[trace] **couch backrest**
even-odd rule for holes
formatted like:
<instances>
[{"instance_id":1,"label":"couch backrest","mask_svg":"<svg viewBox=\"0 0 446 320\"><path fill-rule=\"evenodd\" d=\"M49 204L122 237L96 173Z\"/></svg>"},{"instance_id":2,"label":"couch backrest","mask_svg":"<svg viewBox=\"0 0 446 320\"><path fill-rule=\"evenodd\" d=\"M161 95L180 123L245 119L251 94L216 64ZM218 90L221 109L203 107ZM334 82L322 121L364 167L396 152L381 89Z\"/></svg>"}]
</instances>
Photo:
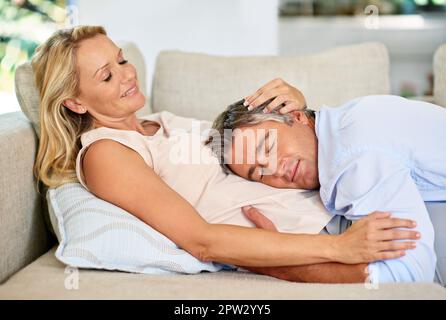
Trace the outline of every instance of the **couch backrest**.
<instances>
[{"instance_id":1,"label":"couch backrest","mask_svg":"<svg viewBox=\"0 0 446 320\"><path fill-rule=\"evenodd\" d=\"M42 207L45 203L36 191L33 170L38 141L34 130L30 122L22 112L15 112L0 115L0 144L1 148L0 157L0 283L48 250L52 243L46 228Z\"/></svg>"},{"instance_id":2,"label":"couch backrest","mask_svg":"<svg viewBox=\"0 0 446 320\"><path fill-rule=\"evenodd\" d=\"M358 96L389 93L389 59L386 47L378 42L355 45L335 48L321 53L311 55L283 57L221 57L201 54L172 51L163 52L158 55L152 88L152 107L154 112L167 110L179 115L211 120L228 105L248 95L268 81L279 77L300 89L306 97L309 107L317 110L322 105L336 105Z\"/></svg>"},{"instance_id":3,"label":"couch backrest","mask_svg":"<svg viewBox=\"0 0 446 320\"><path fill-rule=\"evenodd\" d=\"M444 44L438 48L434 56L434 102L439 105L446 107L446 44Z\"/></svg>"}]
</instances>

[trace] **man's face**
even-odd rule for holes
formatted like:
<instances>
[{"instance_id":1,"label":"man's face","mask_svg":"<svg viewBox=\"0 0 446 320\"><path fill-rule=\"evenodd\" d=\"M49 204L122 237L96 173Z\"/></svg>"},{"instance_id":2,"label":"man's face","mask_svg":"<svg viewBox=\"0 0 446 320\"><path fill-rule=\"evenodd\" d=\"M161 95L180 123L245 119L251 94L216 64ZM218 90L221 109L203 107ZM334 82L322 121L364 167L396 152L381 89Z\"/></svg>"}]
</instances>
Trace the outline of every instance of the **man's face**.
<instances>
[{"instance_id":1,"label":"man's face","mask_svg":"<svg viewBox=\"0 0 446 320\"><path fill-rule=\"evenodd\" d=\"M266 121L256 125L241 127L235 130L233 136L229 167L236 174L247 179L260 182L278 188L315 189L319 188L317 160L317 138L314 130L314 126L302 112L296 112L292 114L295 122L291 125L274 121Z\"/></svg>"}]
</instances>

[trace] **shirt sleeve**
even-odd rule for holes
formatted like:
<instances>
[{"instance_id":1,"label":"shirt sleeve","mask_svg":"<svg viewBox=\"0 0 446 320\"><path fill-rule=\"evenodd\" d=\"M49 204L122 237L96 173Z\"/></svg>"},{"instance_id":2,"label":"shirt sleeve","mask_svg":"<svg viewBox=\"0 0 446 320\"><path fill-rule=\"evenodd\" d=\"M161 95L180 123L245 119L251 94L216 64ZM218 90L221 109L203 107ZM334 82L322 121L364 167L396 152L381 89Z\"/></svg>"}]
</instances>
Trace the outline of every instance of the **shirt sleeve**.
<instances>
[{"instance_id":1,"label":"shirt sleeve","mask_svg":"<svg viewBox=\"0 0 446 320\"><path fill-rule=\"evenodd\" d=\"M375 283L400 282L432 282L434 278L436 261L436 256L434 250L434 230L423 200L411 176L409 167L402 163L399 159L388 154L376 151L368 151L357 156L346 164L340 174L334 191L335 209L344 212L347 219L356 220L374 211L388 211L395 217L415 220L417 224L416 230L421 233L421 238L417 242L417 248L406 251L406 255L398 259L379 261L369 264L370 279Z\"/></svg>"}]
</instances>

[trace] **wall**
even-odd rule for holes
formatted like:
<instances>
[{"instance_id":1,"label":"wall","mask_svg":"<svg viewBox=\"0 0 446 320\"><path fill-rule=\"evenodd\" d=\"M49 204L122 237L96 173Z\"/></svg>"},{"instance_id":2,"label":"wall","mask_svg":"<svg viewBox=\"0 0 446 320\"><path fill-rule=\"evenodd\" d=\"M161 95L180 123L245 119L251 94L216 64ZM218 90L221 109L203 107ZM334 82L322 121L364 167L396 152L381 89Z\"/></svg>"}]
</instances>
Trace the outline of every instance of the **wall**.
<instances>
[{"instance_id":1,"label":"wall","mask_svg":"<svg viewBox=\"0 0 446 320\"><path fill-rule=\"evenodd\" d=\"M406 16L380 16L375 28L367 28L365 17L324 17L312 18L302 17L280 18L278 26L278 50L281 55L291 55L312 53L328 49L335 46L347 45L367 41L376 41L384 43L389 50L390 60L390 68L391 90L393 94L401 94L401 90L404 84L414 88L415 95L424 95L429 89L428 74L432 73L432 64L434 52L442 43L446 43L446 19L444 15L410 15Z\"/></svg>"},{"instance_id":2,"label":"wall","mask_svg":"<svg viewBox=\"0 0 446 320\"><path fill-rule=\"evenodd\" d=\"M112 39L117 40L125 40L135 42L142 51L146 61L146 73L148 78L147 92L150 92L151 80L157 54L162 50L173 49L222 55L277 55L277 0L173 0L153 1L131 0L121 1L99 0L76 0L79 11L79 24L97 24L105 26Z\"/></svg>"}]
</instances>

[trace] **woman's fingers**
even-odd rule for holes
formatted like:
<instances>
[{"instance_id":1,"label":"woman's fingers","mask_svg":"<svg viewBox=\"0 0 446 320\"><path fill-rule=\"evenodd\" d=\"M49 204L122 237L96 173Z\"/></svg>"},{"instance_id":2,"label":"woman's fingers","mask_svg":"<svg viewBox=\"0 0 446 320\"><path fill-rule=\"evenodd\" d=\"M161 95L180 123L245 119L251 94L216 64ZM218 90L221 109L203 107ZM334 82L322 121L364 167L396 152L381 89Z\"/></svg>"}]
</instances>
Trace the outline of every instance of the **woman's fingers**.
<instances>
[{"instance_id":1,"label":"woman's fingers","mask_svg":"<svg viewBox=\"0 0 446 320\"><path fill-rule=\"evenodd\" d=\"M277 231L277 230L274 224L258 210L251 206L244 206L246 207L242 207L242 211L246 218L252 222L258 228L259 228L272 231Z\"/></svg>"},{"instance_id":2,"label":"woman's fingers","mask_svg":"<svg viewBox=\"0 0 446 320\"><path fill-rule=\"evenodd\" d=\"M274 110L280 108L280 110L282 114L296 110L302 110L306 105L305 99L302 93L296 88L290 85L281 79L276 79L269 82L256 91L254 94L245 98L244 105L250 110L257 108L269 100L273 99L265 109L262 110L265 112L270 112ZM285 104L285 107L281 109L280 106ZM286 112L282 111L286 107Z\"/></svg>"},{"instance_id":3,"label":"woman's fingers","mask_svg":"<svg viewBox=\"0 0 446 320\"><path fill-rule=\"evenodd\" d=\"M376 257L375 261L378 260L385 260L396 259L404 256L405 255L405 251L384 251L386 252L381 252L376 255Z\"/></svg>"},{"instance_id":4,"label":"woman's fingers","mask_svg":"<svg viewBox=\"0 0 446 320\"><path fill-rule=\"evenodd\" d=\"M270 103L268 104L264 110L264 112L271 112L285 103L289 97L290 96L284 95L279 95Z\"/></svg>"},{"instance_id":5,"label":"woman's fingers","mask_svg":"<svg viewBox=\"0 0 446 320\"><path fill-rule=\"evenodd\" d=\"M416 242L410 241L403 242L389 241L383 241L378 244L378 251L382 252L385 251L401 251L410 250L416 248Z\"/></svg>"},{"instance_id":6,"label":"woman's fingers","mask_svg":"<svg viewBox=\"0 0 446 320\"><path fill-rule=\"evenodd\" d=\"M280 87L275 87L262 93L249 103L249 105L248 109L251 110L260 106L269 100L275 98L279 98L283 99L285 95L289 92L288 88L283 86L278 86ZM286 101L282 100L281 104Z\"/></svg>"},{"instance_id":7,"label":"woman's fingers","mask_svg":"<svg viewBox=\"0 0 446 320\"><path fill-rule=\"evenodd\" d=\"M290 103L286 103L284 107L283 107L279 110L280 114L286 114L292 111L298 110L302 110L304 106L301 106L294 102L288 102Z\"/></svg>"},{"instance_id":8,"label":"woman's fingers","mask_svg":"<svg viewBox=\"0 0 446 320\"><path fill-rule=\"evenodd\" d=\"M415 240L419 240L421 236L419 232L415 231L397 230L384 230L386 231L381 231L376 233L376 240L381 241L403 240L408 240L412 239Z\"/></svg>"},{"instance_id":9,"label":"woman's fingers","mask_svg":"<svg viewBox=\"0 0 446 320\"><path fill-rule=\"evenodd\" d=\"M350 263L359 263L400 258L405 255L407 250L412 250L416 248L416 240L420 239L421 234L415 230L410 230L416 226L413 220L406 219L392 218L390 212L380 212L376 211L359 220L355 223L336 239L341 240L336 242L336 247L347 249L341 253L345 256L337 262Z\"/></svg>"},{"instance_id":10,"label":"woman's fingers","mask_svg":"<svg viewBox=\"0 0 446 320\"><path fill-rule=\"evenodd\" d=\"M393 218L389 218L387 219L381 219L376 221L377 227L380 229L403 228L413 228L417 225L415 221L408 219Z\"/></svg>"},{"instance_id":11,"label":"woman's fingers","mask_svg":"<svg viewBox=\"0 0 446 320\"><path fill-rule=\"evenodd\" d=\"M390 214L392 213L388 212L374 211L374 212L370 214L365 218L376 219L383 219L388 218L392 215Z\"/></svg>"},{"instance_id":12,"label":"woman's fingers","mask_svg":"<svg viewBox=\"0 0 446 320\"><path fill-rule=\"evenodd\" d=\"M277 87L283 83L285 82L281 79L275 79L270 81L260 88L253 94L245 98L245 106L247 106L249 105L263 93Z\"/></svg>"}]
</instances>

